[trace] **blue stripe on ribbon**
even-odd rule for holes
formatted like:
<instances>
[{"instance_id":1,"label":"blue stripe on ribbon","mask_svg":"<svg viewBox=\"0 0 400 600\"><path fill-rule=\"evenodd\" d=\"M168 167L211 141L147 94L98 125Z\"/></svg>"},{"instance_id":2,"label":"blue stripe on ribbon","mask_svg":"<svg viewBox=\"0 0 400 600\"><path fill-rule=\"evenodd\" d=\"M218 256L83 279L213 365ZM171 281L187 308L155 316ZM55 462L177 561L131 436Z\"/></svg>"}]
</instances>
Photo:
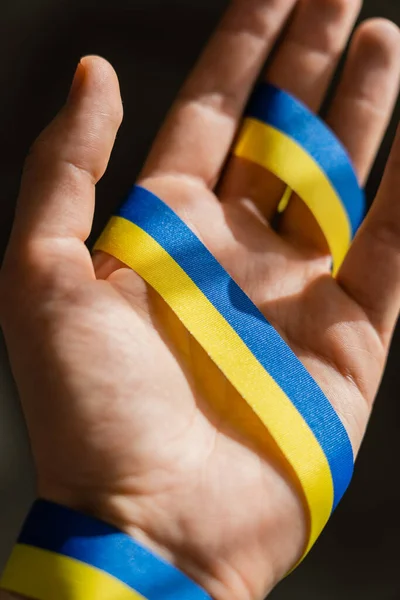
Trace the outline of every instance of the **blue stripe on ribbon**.
<instances>
[{"instance_id":1,"label":"blue stripe on ribbon","mask_svg":"<svg viewBox=\"0 0 400 600\"><path fill-rule=\"evenodd\" d=\"M194 282L241 338L256 358L286 394L312 430L326 456L330 466L334 487L334 509L349 485L352 476L354 463L351 443L343 425L329 401L309 373L279 334L247 296L194 234L174 212L156 196L141 187L136 186L125 203L119 211L117 215L134 223L145 231L165 249Z\"/></svg>"},{"instance_id":2,"label":"blue stripe on ribbon","mask_svg":"<svg viewBox=\"0 0 400 600\"><path fill-rule=\"evenodd\" d=\"M188 577L173 566L154 555L127 535L115 528L103 522L61 506L40 499L33 506L18 541L19 543L49 551L75 559L105 572L122 582L149 600L211 600L210 596Z\"/></svg>"},{"instance_id":3,"label":"blue stripe on ribbon","mask_svg":"<svg viewBox=\"0 0 400 600\"><path fill-rule=\"evenodd\" d=\"M350 158L345 149L323 121L309 110L306 106L294 97L270 84L265 83L259 85L252 97L246 112L246 116L259 120L275 128L289 136L301 146L308 154L312 156L326 174L341 200L351 223L353 238L364 218L366 209L365 195L360 186ZM321 197L321 202L325 201Z\"/></svg>"}]
</instances>

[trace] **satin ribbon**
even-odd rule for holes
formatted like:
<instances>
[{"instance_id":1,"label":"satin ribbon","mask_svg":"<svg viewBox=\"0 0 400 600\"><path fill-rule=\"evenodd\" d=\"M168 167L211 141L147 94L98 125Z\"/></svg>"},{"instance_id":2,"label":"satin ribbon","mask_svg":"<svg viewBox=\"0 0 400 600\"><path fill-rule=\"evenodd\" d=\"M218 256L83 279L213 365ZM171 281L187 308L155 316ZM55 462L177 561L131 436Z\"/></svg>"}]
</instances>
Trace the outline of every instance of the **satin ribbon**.
<instances>
[{"instance_id":1,"label":"satin ribbon","mask_svg":"<svg viewBox=\"0 0 400 600\"><path fill-rule=\"evenodd\" d=\"M9 561L0 584L0 588L37 600L210 600L210 596L184 574L117 529L101 521L52 503L40 500L33 506Z\"/></svg>"},{"instance_id":2,"label":"satin ribbon","mask_svg":"<svg viewBox=\"0 0 400 600\"><path fill-rule=\"evenodd\" d=\"M163 201L143 188L136 186L130 196L117 215L113 217L95 247L115 257L137 272L145 281L157 291L264 424L287 460L303 490L310 516L310 530L305 553L309 551L350 482L353 469L353 453L345 428L325 395L283 339L191 230Z\"/></svg>"},{"instance_id":3,"label":"satin ribbon","mask_svg":"<svg viewBox=\"0 0 400 600\"><path fill-rule=\"evenodd\" d=\"M261 84L257 89L249 105L244 123L234 151L234 155L260 165L278 177L304 201L311 211L320 226L329 246L333 260L333 274L337 273L365 214L365 198L352 165L351 160L344 147L321 119L315 115L303 104L287 93L269 84Z\"/></svg>"}]
</instances>

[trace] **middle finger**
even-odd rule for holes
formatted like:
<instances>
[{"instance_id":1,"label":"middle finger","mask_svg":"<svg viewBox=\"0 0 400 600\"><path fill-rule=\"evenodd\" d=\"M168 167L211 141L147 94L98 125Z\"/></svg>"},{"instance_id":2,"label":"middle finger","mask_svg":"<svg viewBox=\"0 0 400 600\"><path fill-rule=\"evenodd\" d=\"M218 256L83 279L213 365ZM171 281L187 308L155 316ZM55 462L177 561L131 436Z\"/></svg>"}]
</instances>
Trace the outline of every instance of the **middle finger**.
<instances>
[{"instance_id":1,"label":"middle finger","mask_svg":"<svg viewBox=\"0 0 400 600\"><path fill-rule=\"evenodd\" d=\"M312 111L318 111L326 93L340 57L347 43L361 7L361 0L300 0L291 25L267 71L266 76L267 81L295 96L306 104ZM250 202L267 221L272 218L283 195L286 187L279 179L261 167L242 158L232 156L227 167L220 189L220 194L222 202Z\"/></svg>"}]
</instances>

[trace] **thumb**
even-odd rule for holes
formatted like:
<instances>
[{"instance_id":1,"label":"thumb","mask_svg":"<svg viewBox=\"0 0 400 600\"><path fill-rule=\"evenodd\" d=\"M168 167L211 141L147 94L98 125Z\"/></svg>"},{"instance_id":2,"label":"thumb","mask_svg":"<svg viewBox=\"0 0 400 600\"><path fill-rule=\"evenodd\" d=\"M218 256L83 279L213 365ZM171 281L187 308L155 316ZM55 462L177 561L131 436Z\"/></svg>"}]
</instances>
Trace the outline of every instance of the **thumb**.
<instances>
[{"instance_id":1,"label":"thumb","mask_svg":"<svg viewBox=\"0 0 400 600\"><path fill-rule=\"evenodd\" d=\"M73 248L73 256L77 258L76 251L87 252L83 243L89 235L92 225L95 195L95 185L105 172L122 117L122 107L118 79L111 65L103 59L94 56L84 58L78 66L66 105L35 142L26 163L17 208L15 221L6 260L14 258L11 262L27 260L32 264L33 259L45 261L51 244L51 254L57 253L57 248L67 249L70 243Z\"/></svg>"}]
</instances>

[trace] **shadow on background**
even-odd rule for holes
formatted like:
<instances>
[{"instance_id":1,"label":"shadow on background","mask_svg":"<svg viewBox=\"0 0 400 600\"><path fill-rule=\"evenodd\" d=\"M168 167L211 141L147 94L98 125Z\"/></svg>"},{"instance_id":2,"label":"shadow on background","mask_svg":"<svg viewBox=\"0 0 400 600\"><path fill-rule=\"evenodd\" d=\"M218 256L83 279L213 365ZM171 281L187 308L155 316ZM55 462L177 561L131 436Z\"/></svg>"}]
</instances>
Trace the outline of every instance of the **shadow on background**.
<instances>
[{"instance_id":1,"label":"shadow on background","mask_svg":"<svg viewBox=\"0 0 400 600\"><path fill-rule=\"evenodd\" d=\"M0 27L0 117L2 204L0 227L0 249L4 250L11 224L23 161L32 141L64 102L77 63L82 54L99 53L113 62L120 78L125 108L125 121L118 138L109 170L98 188L94 236L99 232L111 210L120 202L134 181L156 132L176 93L227 2L221 0L3 0ZM397 445L400 407L398 403L400 336L398 331L368 434L359 458L353 485L309 559L271 595L272 600L355 600L394 600L400 597L400 580L396 571L400 555L400 488L392 483L398 470L400 451ZM4 355L0 358L0 562L4 560L32 495L31 464L18 406ZM363 16L386 16L400 24L400 6L397 0L366 0ZM368 186L368 194L370 201L378 184L400 114L399 105L393 123L379 156Z\"/></svg>"}]
</instances>

